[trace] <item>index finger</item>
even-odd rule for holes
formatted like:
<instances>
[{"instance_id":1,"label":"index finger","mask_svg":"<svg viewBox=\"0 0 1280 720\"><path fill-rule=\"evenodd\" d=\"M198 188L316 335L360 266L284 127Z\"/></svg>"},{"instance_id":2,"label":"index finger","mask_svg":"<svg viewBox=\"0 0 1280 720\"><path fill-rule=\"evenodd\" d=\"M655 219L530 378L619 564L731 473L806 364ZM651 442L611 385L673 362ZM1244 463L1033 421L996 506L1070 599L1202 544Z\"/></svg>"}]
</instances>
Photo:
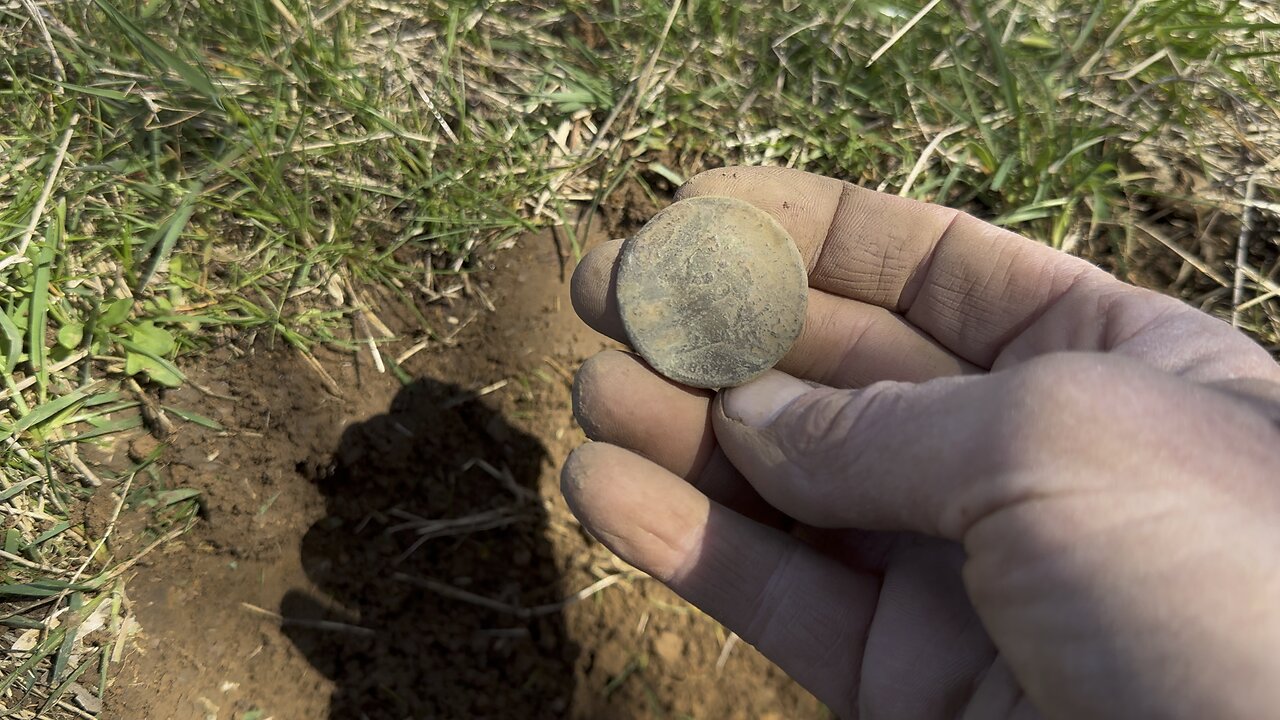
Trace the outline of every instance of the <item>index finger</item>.
<instances>
[{"instance_id":1,"label":"index finger","mask_svg":"<svg viewBox=\"0 0 1280 720\"><path fill-rule=\"evenodd\" d=\"M872 191L838 180L791 169L763 167L711 170L696 176L677 192L676 199L708 195L726 195L743 199L770 213L790 232L808 266L811 287L843 297L877 305L900 314L958 356L984 367L990 367L1000 350L1084 277L1123 285L1086 262L984 222L953 209Z\"/></svg>"}]
</instances>

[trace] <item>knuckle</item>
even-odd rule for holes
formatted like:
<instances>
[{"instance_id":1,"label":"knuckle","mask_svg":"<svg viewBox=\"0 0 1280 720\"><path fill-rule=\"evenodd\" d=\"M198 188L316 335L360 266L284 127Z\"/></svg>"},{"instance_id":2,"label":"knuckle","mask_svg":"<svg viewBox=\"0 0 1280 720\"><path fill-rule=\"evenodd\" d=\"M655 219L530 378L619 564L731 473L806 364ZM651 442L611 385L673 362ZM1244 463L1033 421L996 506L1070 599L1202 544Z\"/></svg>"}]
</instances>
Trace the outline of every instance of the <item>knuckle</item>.
<instances>
[{"instance_id":1,"label":"knuckle","mask_svg":"<svg viewBox=\"0 0 1280 720\"><path fill-rule=\"evenodd\" d=\"M832 503L849 492L848 483L843 481L863 463L865 454L885 442L886 419L899 416L907 395L907 386L901 383L881 382L857 391L833 390L812 393L791 419L794 441L788 448L788 460L797 472L796 482L809 485L809 493L816 503Z\"/></svg>"}]
</instances>

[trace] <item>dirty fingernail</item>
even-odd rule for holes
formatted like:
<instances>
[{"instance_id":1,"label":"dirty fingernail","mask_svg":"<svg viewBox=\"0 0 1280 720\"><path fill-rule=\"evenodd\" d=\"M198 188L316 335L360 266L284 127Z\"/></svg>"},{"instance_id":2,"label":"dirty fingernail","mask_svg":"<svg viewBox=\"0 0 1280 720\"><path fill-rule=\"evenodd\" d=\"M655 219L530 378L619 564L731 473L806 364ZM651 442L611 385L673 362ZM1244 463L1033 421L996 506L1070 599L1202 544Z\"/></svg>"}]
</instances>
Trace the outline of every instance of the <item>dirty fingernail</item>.
<instances>
[{"instance_id":1,"label":"dirty fingernail","mask_svg":"<svg viewBox=\"0 0 1280 720\"><path fill-rule=\"evenodd\" d=\"M724 391L722 405L725 415L752 427L762 427L769 424L791 401L813 389L813 387L784 373L771 370L760 377L744 385Z\"/></svg>"},{"instance_id":2,"label":"dirty fingernail","mask_svg":"<svg viewBox=\"0 0 1280 720\"><path fill-rule=\"evenodd\" d=\"M589 472L589 455L597 449L592 447L593 443L588 443L574 449L567 458L561 470L561 486L562 494L572 503L571 496L577 491L581 491L584 487L586 477Z\"/></svg>"}]
</instances>

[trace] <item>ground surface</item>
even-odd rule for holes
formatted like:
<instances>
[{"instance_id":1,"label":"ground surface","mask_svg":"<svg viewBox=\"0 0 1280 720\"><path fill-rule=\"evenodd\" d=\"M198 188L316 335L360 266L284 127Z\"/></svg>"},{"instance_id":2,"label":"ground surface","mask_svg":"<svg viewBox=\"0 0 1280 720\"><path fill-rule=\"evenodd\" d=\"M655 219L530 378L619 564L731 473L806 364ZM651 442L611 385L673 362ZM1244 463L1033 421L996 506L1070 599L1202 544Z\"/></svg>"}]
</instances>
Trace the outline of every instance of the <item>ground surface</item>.
<instances>
[{"instance_id":1,"label":"ground surface","mask_svg":"<svg viewBox=\"0 0 1280 720\"><path fill-rule=\"evenodd\" d=\"M523 237L515 249L494 256L495 268L480 281L496 310L474 299L427 309L446 324L457 317L456 346L433 345L405 362L411 385L377 372L370 354L320 356L343 392L338 396L293 350L268 348L261 341L241 357L228 349L192 371L197 383L220 399L186 387L165 400L198 404L229 430L220 433L189 425L174 439L164 471L176 484L203 492L203 519L193 531L148 559L127 587L141 630L107 700L104 718L249 718L566 717L650 718L826 717L822 707L750 648L737 643L717 670L727 637L719 625L613 558L578 527L558 494L558 465L583 436L571 417L568 370L606 343L578 322L569 306L566 281L571 264L550 234ZM610 576L623 578L584 600L529 619L417 587L404 577L430 579L521 609L551 604ZM488 512L506 526L431 539L412 552L416 531L393 529L416 518L462 518ZM503 381L506 385L477 399L472 392ZM501 480L507 468L515 487Z\"/></svg>"}]
</instances>

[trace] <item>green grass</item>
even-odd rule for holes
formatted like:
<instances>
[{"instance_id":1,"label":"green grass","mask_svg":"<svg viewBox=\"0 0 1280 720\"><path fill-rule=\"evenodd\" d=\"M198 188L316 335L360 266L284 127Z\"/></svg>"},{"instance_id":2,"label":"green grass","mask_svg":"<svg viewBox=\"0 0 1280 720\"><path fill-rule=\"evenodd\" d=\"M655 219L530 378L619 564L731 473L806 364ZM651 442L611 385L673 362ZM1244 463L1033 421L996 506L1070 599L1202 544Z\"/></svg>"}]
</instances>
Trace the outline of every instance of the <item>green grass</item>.
<instances>
[{"instance_id":1,"label":"green grass","mask_svg":"<svg viewBox=\"0 0 1280 720\"><path fill-rule=\"evenodd\" d=\"M1133 280L1168 290L1224 317L1231 317L1274 350L1280 342L1280 302L1265 297L1277 282L1277 168L1260 169L1280 154L1280 12L1260 0L684 2L674 8L657 0L558 3L444 1L299 4L296 0L94 0L86 3L13 2L0 8L0 494L7 530L0 624L39 631L39 644L0 660L1 705L36 709L47 703L56 717L75 690L70 684L92 655L71 646L49 618L89 616L106 602L115 639L95 650L103 659L111 654L125 627L117 571L128 559L71 520L95 480L76 455L81 446L140 425L139 399L124 379L162 386L183 383L182 363L229 337L257 335L308 350L318 343L342 344L360 300L353 291L373 284L411 297L431 297L452 292L478 257L534 226L572 218L626 181L657 196L700 169L727 162L784 164L832 174L889 192L960 206L1051 244L1082 254ZM164 502L122 490L145 464L112 482L123 503ZM182 530L191 512L171 512L156 537ZM1254 207L1242 234L1243 202L1252 177ZM103 678L80 675L75 683L99 692ZM1241 237L1247 267L1232 264Z\"/></svg>"}]
</instances>

